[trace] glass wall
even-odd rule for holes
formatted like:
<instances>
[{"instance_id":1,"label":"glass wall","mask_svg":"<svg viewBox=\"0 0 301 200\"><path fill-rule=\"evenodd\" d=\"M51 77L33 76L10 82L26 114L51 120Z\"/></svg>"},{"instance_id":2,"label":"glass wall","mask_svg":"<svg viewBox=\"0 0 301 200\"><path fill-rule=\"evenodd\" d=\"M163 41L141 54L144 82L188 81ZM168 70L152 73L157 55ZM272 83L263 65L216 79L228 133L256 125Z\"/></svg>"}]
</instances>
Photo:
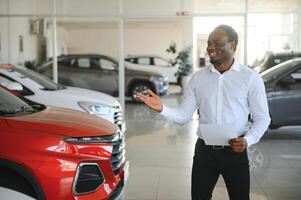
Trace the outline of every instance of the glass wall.
<instances>
[{"instance_id":1,"label":"glass wall","mask_svg":"<svg viewBox=\"0 0 301 200\"><path fill-rule=\"evenodd\" d=\"M56 12L58 16L91 16L89 17L96 16L111 16L119 14L119 11L118 0L109 0L111 1L105 0L56 0Z\"/></svg>"},{"instance_id":2,"label":"glass wall","mask_svg":"<svg viewBox=\"0 0 301 200\"><path fill-rule=\"evenodd\" d=\"M102 54L118 58L118 25L116 21L110 21L104 20L100 18L93 18L67 17L61 18L60 16L57 20L57 26L58 52L59 55L65 54Z\"/></svg>"},{"instance_id":3,"label":"glass wall","mask_svg":"<svg viewBox=\"0 0 301 200\"><path fill-rule=\"evenodd\" d=\"M123 11L125 15L133 16L137 15L139 16L158 15L162 15L166 16L171 15L175 15L177 11L178 11L182 10L183 6L183 1L181 0L163 0L165 1L159 0L154 0L150 1L144 0L124 0L123 3Z\"/></svg>"},{"instance_id":4,"label":"glass wall","mask_svg":"<svg viewBox=\"0 0 301 200\"><path fill-rule=\"evenodd\" d=\"M58 79L60 83L85 88L101 91L114 96L118 96L120 78L118 65L119 59L125 57L127 68L145 72L132 75L126 71L124 88L126 94L130 95L136 89L146 89L144 84L129 85L128 80L143 76L146 80L151 80L162 88L166 86L161 75L167 76L170 83L183 84L178 77L180 64L175 62L180 52L192 54L187 63L193 63L196 70L209 64L209 59L206 51L208 35L218 24L229 24L238 32L239 41L235 56L241 62L248 61L244 64L251 65L262 58L266 51L301 51L300 27L301 0L295 0L163 0L19 0L0 0L0 63L8 63L25 65L34 69L38 66L49 62L51 72L54 52L58 55ZM152 123L162 127L164 120L144 106L137 104L126 104L133 109L132 116L127 115L126 119L137 125L137 119L148 118L147 123ZM169 89L168 94L179 93L183 91L180 86L174 85ZM288 154L291 164L297 162L300 157ZM134 130L138 135L146 128L140 124L140 129ZM76 55L69 59L62 60L63 55ZM169 95L172 105L177 105L173 101L174 95ZM101 76L105 82L97 82ZM52 78L52 72L45 74ZM129 96L126 102L131 102ZM125 102L121 102L123 109ZM103 73L99 72L103 69Z\"/></svg>"},{"instance_id":5,"label":"glass wall","mask_svg":"<svg viewBox=\"0 0 301 200\"><path fill-rule=\"evenodd\" d=\"M294 14L286 14L276 13L274 14L249 14L248 17L248 64L253 65L251 64L257 60L260 60L264 55L266 51L280 52L281 51L299 51L299 34L298 27L300 26L298 20L297 16Z\"/></svg>"},{"instance_id":6,"label":"glass wall","mask_svg":"<svg viewBox=\"0 0 301 200\"><path fill-rule=\"evenodd\" d=\"M7 14L12 15L48 15L52 14L52 9L53 1L51 0L6 0L6 2L4 0L2 1L5 5L6 4L6 8Z\"/></svg>"},{"instance_id":7,"label":"glass wall","mask_svg":"<svg viewBox=\"0 0 301 200\"><path fill-rule=\"evenodd\" d=\"M248 64L252 64L254 60L268 50L294 50L296 51L300 49L300 17L298 13L300 9L299 0L290 0L286 1L274 0L249 1L231 0L219 0L215 1L195 0L175 0L161 1L157 0L153 1L141 0L114 0L110 1L104 0L62 0L56 1L55 15L60 18L58 21L59 28L63 26L68 27L74 31L76 24L87 24L88 29L87 32L94 26L96 30L100 26L98 22L108 28L112 21L116 24L121 10L124 20L130 20L127 27L136 26L131 21L139 20L139 24L150 25L157 23L159 28L162 23L171 19L181 21L183 16L196 17L195 25L194 29L186 30L186 26L184 33L186 38L193 37L188 35L194 35L194 40L189 43L198 43L206 37L202 31L208 27L213 28L213 24L227 23L226 16L230 17L233 12L237 16L243 17L248 11L247 40L247 56ZM51 34L53 7L53 0L0 0L0 57L1 61L22 62L29 60L36 60L40 62L50 57L51 53L52 38ZM107 54L113 55L119 52L117 37L112 44L113 48L104 48ZM240 37L240 44L243 45L243 22L242 18L239 27ZM198 54L204 54L198 46L205 46L202 42L196 46L194 56L201 56ZM59 54L67 49L72 49L77 52L75 45L74 47L58 47ZM24 52L19 52L15 43L24 44ZM242 60L244 46L240 46L240 51L237 56ZM15 35L9 33L12 31L17 31L22 29L23 33ZM204 17L202 22L196 23L198 17ZM83 52L89 51L83 48ZM194 58L196 64L198 58ZM59 37L59 43L61 43L61 38ZM129 45L129 48L136 48ZM217 17L209 17L213 15ZM163 22L159 22L161 18ZM203 39L197 38L204 37Z\"/></svg>"},{"instance_id":8,"label":"glass wall","mask_svg":"<svg viewBox=\"0 0 301 200\"><path fill-rule=\"evenodd\" d=\"M230 24L239 32L239 42L236 57L242 62L248 60L246 64L251 65L263 56L266 51L300 51L300 8L298 0L281 1L277 0L244 1L236 0L218 0L214 1L196 0L170 0L166 1L130 0L114 0L110 1L102 0L0 0L0 61L21 64L25 62L34 65L40 64L52 58L53 52L53 12L56 16L57 36L57 55L94 53L112 56L118 60L121 52L126 56L133 54L156 54L168 59L173 59L174 56L165 50L174 42L179 50L191 45L193 49L193 63L195 67L208 64L208 59L206 55L206 43L208 35L218 24ZM118 20L125 20L124 28L119 34L118 25ZM119 36L124 33L124 49L120 50ZM247 27L244 23L244 16L247 16ZM245 27L247 35L245 39Z\"/></svg>"},{"instance_id":9,"label":"glass wall","mask_svg":"<svg viewBox=\"0 0 301 200\"><path fill-rule=\"evenodd\" d=\"M238 0L216 0L212 1L202 0L193 0L193 12L197 14L232 14L245 13L246 7L246 1Z\"/></svg>"},{"instance_id":10,"label":"glass wall","mask_svg":"<svg viewBox=\"0 0 301 200\"><path fill-rule=\"evenodd\" d=\"M80 29L88 34L90 30L97 30L101 26L108 27L108 23L103 21L109 21L117 15L119 11L118 4L118 0L113 1L97 0L69 0L55 1L57 6L53 10L54 0L0 0L0 56L1 62L22 63L29 61L39 64L51 58L53 53L53 29L52 16L54 12L57 17L61 17L57 21L58 30L57 34L58 38L58 55L63 53L74 52L94 52L93 48L91 49L88 44L77 44L79 45L72 44L76 39L79 35L67 34L71 31L75 32ZM103 48L107 51L111 51L118 52L117 47L117 31L115 22L114 42L111 42L110 45L106 44L107 47L110 46L110 48ZM84 40L76 40L83 43ZM69 39L66 35L74 38ZM76 49L81 46L82 50ZM67 46L65 40L69 42ZM107 44L110 40L106 40ZM108 50L114 48L114 50Z\"/></svg>"},{"instance_id":11,"label":"glass wall","mask_svg":"<svg viewBox=\"0 0 301 200\"><path fill-rule=\"evenodd\" d=\"M23 64L24 62L31 63L35 63L40 62L46 59L45 43L47 24L51 20L49 17L52 12L52 0L9 0L1 0L0 3L0 62L8 62L16 64Z\"/></svg>"},{"instance_id":12,"label":"glass wall","mask_svg":"<svg viewBox=\"0 0 301 200\"><path fill-rule=\"evenodd\" d=\"M6 17L1 17L0 20L0 52L0 63L7 62L8 54L8 41L7 36L8 38L8 32L6 31L8 26L8 18Z\"/></svg>"},{"instance_id":13,"label":"glass wall","mask_svg":"<svg viewBox=\"0 0 301 200\"><path fill-rule=\"evenodd\" d=\"M284 13L295 12L299 10L300 8L300 1L298 0L288 0L284 1L280 0L248 0L248 12L251 13Z\"/></svg>"}]
</instances>

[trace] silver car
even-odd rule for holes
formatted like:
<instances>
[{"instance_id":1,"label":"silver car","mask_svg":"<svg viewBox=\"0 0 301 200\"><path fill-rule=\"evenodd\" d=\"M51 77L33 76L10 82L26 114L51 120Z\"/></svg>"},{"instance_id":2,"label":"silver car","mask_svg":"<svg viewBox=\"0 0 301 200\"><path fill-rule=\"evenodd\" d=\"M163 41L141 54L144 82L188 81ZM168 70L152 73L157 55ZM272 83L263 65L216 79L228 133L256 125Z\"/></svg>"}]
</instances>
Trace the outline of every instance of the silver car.
<instances>
[{"instance_id":1,"label":"silver car","mask_svg":"<svg viewBox=\"0 0 301 200\"><path fill-rule=\"evenodd\" d=\"M78 55L66 55L58 57L58 82L65 85L91 89L103 92L114 96L118 96L118 62L113 58L108 56L96 54L82 54ZM163 95L167 93L169 86L167 77L154 72L147 72L135 70L129 70L125 68L125 95L130 97L136 102L136 93L145 91L146 89L150 89L159 95ZM51 78L52 76L52 61L49 61L35 68L37 71Z\"/></svg>"}]
</instances>

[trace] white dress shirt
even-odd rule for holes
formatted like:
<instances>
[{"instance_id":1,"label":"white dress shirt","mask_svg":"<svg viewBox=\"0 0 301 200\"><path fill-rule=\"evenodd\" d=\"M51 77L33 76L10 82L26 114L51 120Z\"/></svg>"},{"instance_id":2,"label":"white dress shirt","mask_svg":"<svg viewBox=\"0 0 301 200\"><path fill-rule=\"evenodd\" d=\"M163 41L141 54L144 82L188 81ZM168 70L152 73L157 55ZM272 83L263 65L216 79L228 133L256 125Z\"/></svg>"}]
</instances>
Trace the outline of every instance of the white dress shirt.
<instances>
[{"instance_id":1,"label":"white dress shirt","mask_svg":"<svg viewBox=\"0 0 301 200\"><path fill-rule=\"evenodd\" d=\"M171 121L179 124L183 124L189 121L196 109L199 109L199 124L230 124L234 125L237 137L244 135L248 146L257 143L269 126L270 120L264 83L260 76L254 71L246 66L241 64L235 60L231 68L222 74L211 65L200 70L194 74L189 82L181 105L177 108L171 108L164 105L161 114ZM202 139L202 134L199 127L196 134ZM251 114L253 121L250 125L248 118L249 114Z\"/></svg>"}]
</instances>

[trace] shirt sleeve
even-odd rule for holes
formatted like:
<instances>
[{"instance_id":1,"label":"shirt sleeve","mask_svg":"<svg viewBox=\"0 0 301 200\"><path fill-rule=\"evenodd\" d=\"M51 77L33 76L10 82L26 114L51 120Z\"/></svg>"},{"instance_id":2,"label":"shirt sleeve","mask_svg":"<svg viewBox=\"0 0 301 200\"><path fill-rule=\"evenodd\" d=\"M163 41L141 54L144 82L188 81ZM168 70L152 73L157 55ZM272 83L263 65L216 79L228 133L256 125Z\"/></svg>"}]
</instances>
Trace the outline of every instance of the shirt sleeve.
<instances>
[{"instance_id":1,"label":"shirt sleeve","mask_svg":"<svg viewBox=\"0 0 301 200\"><path fill-rule=\"evenodd\" d=\"M188 122L192 117L197 108L197 102L195 93L194 88L195 76L193 76L189 82L186 90L184 93L184 97L182 101L182 102L178 108L172 108L165 105L163 105L163 109L161 113L160 114L167 118L169 120L175 123L182 125Z\"/></svg>"},{"instance_id":2,"label":"shirt sleeve","mask_svg":"<svg viewBox=\"0 0 301 200\"><path fill-rule=\"evenodd\" d=\"M244 137L246 140L248 147L258 142L260 139L264 134L268 127L270 123L270 119L268 106L265 88L262 78L257 74L254 74L251 81L249 93L248 98L249 107L251 116L253 120L253 122L250 128Z\"/></svg>"}]
</instances>

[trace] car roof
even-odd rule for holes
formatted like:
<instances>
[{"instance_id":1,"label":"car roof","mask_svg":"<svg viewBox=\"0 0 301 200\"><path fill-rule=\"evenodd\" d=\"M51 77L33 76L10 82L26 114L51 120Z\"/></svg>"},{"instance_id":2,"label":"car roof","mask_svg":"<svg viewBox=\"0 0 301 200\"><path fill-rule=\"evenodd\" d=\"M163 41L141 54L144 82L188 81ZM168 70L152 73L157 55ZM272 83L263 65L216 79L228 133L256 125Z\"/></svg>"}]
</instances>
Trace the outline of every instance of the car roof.
<instances>
[{"instance_id":1,"label":"car roof","mask_svg":"<svg viewBox=\"0 0 301 200\"><path fill-rule=\"evenodd\" d=\"M272 52L270 51L266 53L271 54L275 55L273 56L275 57L290 56L301 56L301 52L299 51L286 51Z\"/></svg>"},{"instance_id":2,"label":"car roof","mask_svg":"<svg viewBox=\"0 0 301 200\"><path fill-rule=\"evenodd\" d=\"M68 54L64 55L61 55L57 57L58 61L61 61L62 59L69 58L76 58L87 57L94 58L92 57L101 58L105 58L112 61L113 62L118 63L117 59L113 58L115 57L106 56L108 55L98 54ZM53 59L52 58L38 65L37 68L41 68L42 66L47 65L50 63L52 63Z\"/></svg>"},{"instance_id":3,"label":"car roof","mask_svg":"<svg viewBox=\"0 0 301 200\"><path fill-rule=\"evenodd\" d=\"M163 57L158 55L146 54L131 54L129 55L125 58L130 58L145 57L154 57L166 59Z\"/></svg>"},{"instance_id":4,"label":"car roof","mask_svg":"<svg viewBox=\"0 0 301 200\"><path fill-rule=\"evenodd\" d=\"M76 56L87 56L91 57L95 56L99 57L100 56L104 56L106 55L98 54L92 54L89 53L85 54L65 54L58 56L61 57Z\"/></svg>"},{"instance_id":5,"label":"car roof","mask_svg":"<svg viewBox=\"0 0 301 200\"><path fill-rule=\"evenodd\" d=\"M299 57L291 59L292 61L297 62L301 62L301 57Z\"/></svg>"},{"instance_id":6,"label":"car roof","mask_svg":"<svg viewBox=\"0 0 301 200\"><path fill-rule=\"evenodd\" d=\"M280 69L281 68L290 69L295 67L297 65L295 64L301 63L301 57L297 58L296 58L288 60L284 62L278 64L270 68L263 72L262 73L262 74L266 74L271 72L272 71L273 71L278 68ZM294 64L291 64L292 63Z\"/></svg>"}]
</instances>

